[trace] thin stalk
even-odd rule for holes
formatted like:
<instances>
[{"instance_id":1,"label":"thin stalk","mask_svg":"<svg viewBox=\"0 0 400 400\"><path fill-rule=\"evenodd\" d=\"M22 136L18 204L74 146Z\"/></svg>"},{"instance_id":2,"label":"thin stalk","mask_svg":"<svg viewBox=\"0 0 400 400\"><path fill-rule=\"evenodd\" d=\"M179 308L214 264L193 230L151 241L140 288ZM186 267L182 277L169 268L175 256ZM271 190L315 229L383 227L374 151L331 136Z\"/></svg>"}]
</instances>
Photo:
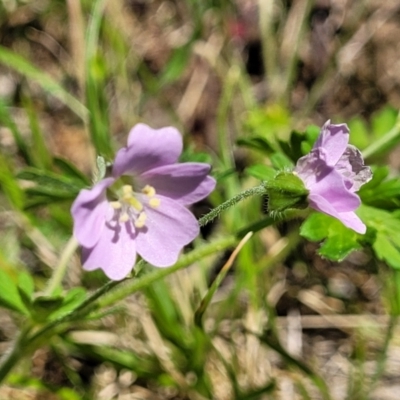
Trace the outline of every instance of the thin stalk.
<instances>
[{"instance_id":1,"label":"thin stalk","mask_svg":"<svg viewBox=\"0 0 400 400\"><path fill-rule=\"evenodd\" d=\"M52 335L59 333L68 328L68 323L84 317L90 313L109 306L139 290L144 288L156 281L165 277L192 264L198 260L236 245L240 240L239 234L246 234L250 229L244 228L239 232L196 249L180 258L176 264L168 268L156 269L140 278L114 282L109 282L94 293L72 312L46 324L29 337L30 327L24 329L10 350L4 354L0 362L0 383L22 357ZM224 203L203 217L198 223L202 226L209 222L217 216L224 210L242 200L255 194L263 194L265 188L261 185L245 191ZM76 248L76 243L72 238L64 251L64 253L45 293L51 294L61 284L69 258ZM271 224L273 220L268 217L250 226L251 230L256 231Z\"/></svg>"},{"instance_id":2,"label":"thin stalk","mask_svg":"<svg viewBox=\"0 0 400 400\"><path fill-rule=\"evenodd\" d=\"M259 0L258 4L259 12L259 24L261 37L263 58L264 66L265 64L266 74L269 78L270 83L275 78L278 69L277 46L276 34L273 30L273 11L275 4L275 0L271 0L267 1L263 0Z\"/></svg>"},{"instance_id":3,"label":"thin stalk","mask_svg":"<svg viewBox=\"0 0 400 400\"><path fill-rule=\"evenodd\" d=\"M78 246L77 240L73 237L71 237L63 251L60 258L58 265L54 268L53 273L48 283L48 285L45 291L45 295L49 296L53 295L56 290L61 286L63 278L65 276L69 261L76 250Z\"/></svg>"},{"instance_id":4,"label":"thin stalk","mask_svg":"<svg viewBox=\"0 0 400 400\"><path fill-rule=\"evenodd\" d=\"M389 323L384 340L383 348L378 355L376 371L372 378L370 385L371 391L382 376L385 370L388 352L389 346L391 341L393 337L394 329L396 327L399 317L398 315L391 315L390 318Z\"/></svg>"},{"instance_id":5,"label":"thin stalk","mask_svg":"<svg viewBox=\"0 0 400 400\"><path fill-rule=\"evenodd\" d=\"M393 128L380 138L371 143L363 152L362 151L364 159L367 159L382 151L386 149L393 144L394 141L399 141L400 137L400 111L399 113L396 122Z\"/></svg>"},{"instance_id":6,"label":"thin stalk","mask_svg":"<svg viewBox=\"0 0 400 400\"><path fill-rule=\"evenodd\" d=\"M262 185L246 190L242 192L230 199L221 204L199 219L199 226L203 226L210 222L214 219L221 214L221 212L231 207L241 201L245 199L254 195L262 195L266 193L263 183Z\"/></svg>"},{"instance_id":7,"label":"thin stalk","mask_svg":"<svg viewBox=\"0 0 400 400\"><path fill-rule=\"evenodd\" d=\"M282 80L283 82L283 92L279 94L285 102L284 104L288 104L292 87L294 77L299 57L298 52L300 43L304 36L304 31L313 1L311 0L296 1L292 6L293 8L291 11L286 23L288 29L285 33L288 38L282 45L282 56L285 60L284 76ZM288 43L285 47L284 43Z\"/></svg>"}]
</instances>

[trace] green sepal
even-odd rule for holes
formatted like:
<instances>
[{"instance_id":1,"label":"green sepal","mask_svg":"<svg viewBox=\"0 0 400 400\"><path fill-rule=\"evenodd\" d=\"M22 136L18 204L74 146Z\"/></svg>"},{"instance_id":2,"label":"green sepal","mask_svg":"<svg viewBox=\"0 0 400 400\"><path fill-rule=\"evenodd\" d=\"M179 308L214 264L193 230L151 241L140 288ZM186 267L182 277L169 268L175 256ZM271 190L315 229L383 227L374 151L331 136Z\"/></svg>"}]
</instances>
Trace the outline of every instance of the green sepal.
<instances>
[{"instance_id":1,"label":"green sepal","mask_svg":"<svg viewBox=\"0 0 400 400\"><path fill-rule=\"evenodd\" d=\"M265 185L266 192L268 196L268 208L269 212L283 211L290 208L298 208L302 209L307 207L308 205L307 201L308 191L305 187L303 181L298 176L291 172L285 172L285 171L277 174L274 179L266 182Z\"/></svg>"}]
</instances>

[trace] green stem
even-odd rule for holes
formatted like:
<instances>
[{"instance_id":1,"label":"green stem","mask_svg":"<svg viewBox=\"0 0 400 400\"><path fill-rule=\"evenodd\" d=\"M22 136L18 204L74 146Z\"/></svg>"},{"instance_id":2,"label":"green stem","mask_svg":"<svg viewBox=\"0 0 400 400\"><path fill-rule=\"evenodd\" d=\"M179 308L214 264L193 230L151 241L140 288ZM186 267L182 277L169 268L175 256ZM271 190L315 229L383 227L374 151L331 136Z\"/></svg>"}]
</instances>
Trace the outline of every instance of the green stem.
<instances>
[{"instance_id":1,"label":"green stem","mask_svg":"<svg viewBox=\"0 0 400 400\"><path fill-rule=\"evenodd\" d=\"M17 363L22 356L26 355L26 351L25 344L27 340L28 334L31 328L30 325L22 330L17 338L12 345L2 356L0 360L0 382L2 382L11 370Z\"/></svg>"},{"instance_id":2,"label":"green stem","mask_svg":"<svg viewBox=\"0 0 400 400\"><path fill-rule=\"evenodd\" d=\"M35 332L32 336L28 337L30 328L23 330L9 352L5 353L0 361L0 383L13 367L26 353L28 348L33 348L45 338L50 337L58 332L62 331L63 324L82 318L90 313L111 305L137 291L146 287L156 281L190 265L200 259L236 245L243 234L247 233L250 229L243 228L237 233L198 248L189 253L182 256L176 264L168 268L156 269L140 278L114 282L109 282L94 293L72 312L54 321L50 322ZM200 219L199 223L201 227L211 221L224 210L253 195L265 193L264 186L260 185L245 191L217 207ZM69 241L46 291L50 296L61 283L70 257L77 245L73 238ZM264 219L250 226L251 230L257 231L274 222L269 216Z\"/></svg>"},{"instance_id":3,"label":"green stem","mask_svg":"<svg viewBox=\"0 0 400 400\"><path fill-rule=\"evenodd\" d=\"M251 196L256 195L261 195L266 193L264 185L262 185L246 190L240 193L234 197L228 200L221 204L199 219L199 226L203 226L210 222L218 216L223 211L231 207L241 201Z\"/></svg>"},{"instance_id":4,"label":"green stem","mask_svg":"<svg viewBox=\"0 0 400 400\"><path fill-rule=\"evenodd\" d=\"M138 279L130 279L123 282L118 287L102 297L97 303L97 308L102 308L110 305L120 300L137 291L146 287L154 282L188 266L200 259L231 247L235 245L238 241L238 237L231 235L227 237L196 249L189 253L182 256L176 264L168 268L159 269L155 269L151 272Z\"/></svg>"},{"instance_id":5,"label":"green stem","mask_svg":"<svg viewBox=\"0 0 400 400\"><path fill-rule=\"evenodd\" d=\"M46 289L44 294L48 296L53 295L56 290L62 283L62 281L66 273L69 261L72 256L76 250L78 246L77 240L73 237L71 237L63 251L60 258L58 265L54 268L53 273L49 281Z\"/></svg>"},{"instance_id":6,"label":"green stem","mask_svg":"<svg viewBox=\"0 0 400 400\"><path fill-rule=\"evenodd\" d=\"M385 150L392 145L394 141L398 141L400 138L400 111L399 113L396 122L393 128L385 134L385 135L374 141L362 152L365 159L369 158L382 151Z\"/></svg>"}]
</instances>

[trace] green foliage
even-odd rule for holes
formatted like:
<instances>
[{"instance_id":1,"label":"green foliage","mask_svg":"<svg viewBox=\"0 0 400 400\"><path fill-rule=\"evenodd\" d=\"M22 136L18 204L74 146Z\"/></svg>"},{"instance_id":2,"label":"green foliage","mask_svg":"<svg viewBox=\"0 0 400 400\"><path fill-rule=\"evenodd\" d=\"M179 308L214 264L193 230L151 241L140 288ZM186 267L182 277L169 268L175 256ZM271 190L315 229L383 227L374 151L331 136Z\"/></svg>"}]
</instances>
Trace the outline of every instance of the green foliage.
<instances>
[{"instance_id":1,"label":"green foliage","mask_svg":"<svg viewBox=\"0 0 400 400\"><path fill-rule=\"evenodd\" d=\"M32 186L25 189L27 199L24 207L29 208L61 201L70 200L74 199L82 188L86 187L86 185L79 176L70 177L35 168L26 168L17 174L17 178L23 180L31 182Z\"/></svg>"},{"instance_id":2,"label":"green foliage","mask_svg":"<svg viewBox=\"0 0 400 400\"><path fill-rule=\"evenodd\" d=\"M28 314L28 311L22 300L18 290L18 286L17 282L13 279L11 275L4 270L0 269L0 306L19 313L26 315Z\"/></svg>"},{"instance_id":3,"label":"green foliage","mask_svg":"<svg viewBox=\"0 0 400 400\"><path fill-rule=\"evenodd\" d=\"M389 168L385 166L373 168L373 179L361 187L359 194L365 204L376 207L388 210L394 210L399 208L400 204L400 180L396 177L389 179Z\"/></svg>"},{"instance_id":4,"label":"green foliage","mask_svg":"<svg viewBox=\"0 0 400 400\"><path fill-rule=\"evenodd\" d=\"M371 117L370 124L362 118L357 116L351 119L348 123L349 128L351 133L350 138L350 143L361 149L365 149L370 145L382 138L386 134L387 134L396 126L399 112L390 106L386 106L381 109L374 112ZM392 146L399 142L399 139L394 138L385 143L374 156L375 157L383 154L392 148Z\"/></svg>"},{"instance_id":5,"label":"green foliage","mask_svg":"<svg viewBox=\"0 0 400 400\"><path fill-rule=\"evenodd\" d=\"M248 167L245 170L246 174L247 174L256 178L262 181L267 181L273 179L277 173L275 169L269 166L262 164L255 164Z\"/></svg>"},{"instance_id":6,"label":"green foliage","mask_svg":"<svg viewBox=\"0 0 400 400\"><path fill-rule=\"evenodd\" d=\"M38 69L23 57L11 51L4 47L0 46L0 63L3 64L25 76L28 80L32 80L41 86L47 92L61 101L83 120L87 119L87 110L85 106L74 97L58 83L45 73Z\"/></svg>"},{"instance_id":7,"label":"green foliage","mask_svg":"<svg viewBox=\"0 0 400 400\"><path fill-rule=\"evenodd\" d=\"M307 215L307 191L298 176L289 172L300 158L311 150L321 128L309 125L303 133L292 129L324 113L300 114L304 106L325 98L327 93L315 93L314 87L300 100L287 95L304 78L295 76L301 32L307 25L311 2L306 0L304 14L292 44L280 46L292 6L286 2L268 15L269 2L260 2L260 29L267 73L254 84L245 69L229 24L242 21L242 5L233 6L231 1L135 2L124 5L124 16L106 0L73 2L51 1L39 13L32 2L7 2L7 15L29 17L17 39L7 33L4 43L11 48L0 47L0 63L16 77L23 76L12 95L0 100L0 125L14 142L0 149L1 236L0 273L0 306L8 310L22 333L0 361L0 382L17 362L45 344L58 357L69 382L60 384L74 388L51 388L39 380L29 378L30 365L20 365L23 376L11 375L8 383L42 390L38 395L54 392L60 399L94 399L93 389L85 386L69 357L74 356L84 365L93 361L118 371L128 369L148 391L159 387L181 398L217 398L214 373L232 390L232 399L247 400L279 396L280 374L272 374L261 383L253 374L256 356L273 350L280 358L278 369L294 380L294 390L304 399L313 397L308 393L310 379L327 400L330 389L308 364L290 354L279 339L273 310L266 300L282 282L290 296L292 276L280 273L305 260L299 246L297 223L279 224L279 220ZM166 269L136 268L134 276L120 282L104 283L102 272L87 272L76 288L68 286L78 279L74 271L50 289L44 280L55 266L65 253L60 250L71 233L70 205L81 189L92 186L92 180L67 160L54 156L41 128L43 115L46 120L76 124L76 115L82 120L98 155L98 172L94 182L107 176L115 149L132 121L144 120L151 124L171 123L190 133L196 122L205 120L204 129L217 118L218 146L211 151L196 152L191 135L185 136L185 149L180 161L213 163L219 187L210 199L218 213L200 217L200 225L217 221L206 241L200 238L188 246L176 265ZM400 238L398 231L400 216L400 187L397 170L377 164L372 180L358 191L364 204L357 212L368 227L367 235L359 235L327 215L312 213L300 227L301 236L320 243L319 255L338 262L362 246L372 249L375 259L387 263L396 279L389 293L400 310ZM387 164L382 157L399 141L397 111L387 106L373 113L368 121L359 116L349 121L351 142L380 164ZM193 114L181 121L175 111L200 59L208 80ZM117 345L74 342L73 329L111 330L122 339ZM228 257L240 238L269 226L269 230L253 237L234 262L230 277L222 253ZM83 65L74 65L74 42L67 42L79 28L85 35ZM231 146L232 136L245 152L244 175ZM56 65L35 58L33 44L50 53ZM143 46L132 46L144 25L151 24L151 37L144 35ZM66 107L50 115L48 101L57 97ZM189 27L190 32L178 46L171 38ZM158 48L157 28L162 30L168 49ZM258 87L267 88L268 104L258 97ZM359 382L349 394L357 394L365 376L360 374ZM187 275L167 276L191 265ZM221 40L221 51L214 55L214 39ZM271 214L263 215L266 191ZM263 181L262 186L248 189L254 178ZM138 315L132 315L131 305L142 306ZM51 96L37 98L37 87ZM196 43L203 44L204 52L194 52ZM115 304L140 291L120 307ZM329 88L329 79L314 85ZM211 90L218 99L207 104ZM355 359L365 358L356 347ZM293 91L295 98L301 91L301 85ZM316 272L311 264L307 277ZM294 369L297 373L287 375L286 369ZM71 93L81 93L82 102ZM267 368L274 368L274 356ZM127 20L135 29L126 29ZM76 71L84 68L84 78ZM15 22L5 26L14 30ZM137 7L131 16L129 7Z\"/></svg>"},{"instance_id":8,"label":"green foliage","mask_svg":"<svg viewBox=\"0 0 400 400\"><path fill-rule=\"evenodd\" d=\"M383 210L363 205L360 209L359 212L360 217L367 223L368 228L373 230L376 236L372 243L372 247L378 259L386 262L391 268L400 269L400 233L398 228L399 226L400 220L391 213Z\"/></svg>"},{"instance_id":9,"label":"green foliage","mask_svg":"<svg viewBox=\"0 0 400 400\"><path fill-rule=\"evenodd\" d=\"M333 261L341 261L352 252L361 248L359 241L360 236L352 230L346 227L339 221L334 218L324 214L318 213L312 213L301 226L300 230L300 234L308 240L322 243L318 250L318 254Z\"/></svg>"}]
</instances>

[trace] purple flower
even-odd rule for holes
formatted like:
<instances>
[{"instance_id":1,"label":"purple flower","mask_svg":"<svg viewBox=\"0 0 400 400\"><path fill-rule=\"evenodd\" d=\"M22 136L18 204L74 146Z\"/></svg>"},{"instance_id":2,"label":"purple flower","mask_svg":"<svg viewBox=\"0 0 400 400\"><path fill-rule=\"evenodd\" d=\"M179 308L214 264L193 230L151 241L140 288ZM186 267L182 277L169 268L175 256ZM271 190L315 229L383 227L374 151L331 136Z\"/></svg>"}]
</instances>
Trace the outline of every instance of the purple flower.
<instances>
[{"instance_id":1,"label":"purple flower","mask_svg":"<svg viewBox=\"0 0 400 400\"><path fill-rule=\"evenodd\" d=\"M182 248L193 240L199 233L198 221L186 207L206 197L215 188L215 180L209 176L210 166L202 163L178 163L178 158L182 151L183 144L181 134L175 129L170 127L154 130L143 124L138 124L131 131L128 138L128 145L117 153L112 171L112 176L99 181L94 187L80 192L71 209L74 221L74 234L82 248L83 267L88 271L101 268L111 280L122 280L130 271L135 263L137 254L154 266L163 267L174 265ZM106 194L107 190L112 197L110 202Z\"/></svg>"},{"instance_id":2,"label":"purple flower","mask_svg":"<svg viewBox=\"0 0 400 400\"><path fill-rule=\"evenodd\" d=\"M295 171L302 180L309 191L308 200L310 206L316 210L332 216L340 220L343 224L359 233L365 233L366 227L354 211L360 206L360 198L355 192L365 183L373 177L370 168L365 166L360 151L349 143L349 130L346 124L334 125L328 120L322 128L319 137L310 153L298 160Z\"/></svg>"}]
</instances>

